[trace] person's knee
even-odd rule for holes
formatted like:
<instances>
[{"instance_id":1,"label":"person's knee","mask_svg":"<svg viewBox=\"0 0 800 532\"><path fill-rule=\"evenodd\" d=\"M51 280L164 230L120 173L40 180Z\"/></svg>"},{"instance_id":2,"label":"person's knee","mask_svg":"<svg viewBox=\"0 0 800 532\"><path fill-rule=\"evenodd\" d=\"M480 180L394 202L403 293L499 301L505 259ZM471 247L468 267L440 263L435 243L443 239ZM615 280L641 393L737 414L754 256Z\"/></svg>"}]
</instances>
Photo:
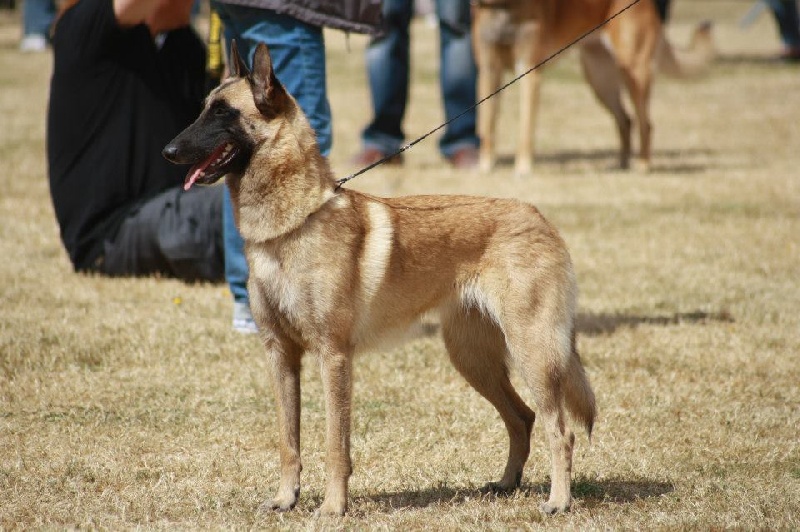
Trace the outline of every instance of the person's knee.
<instances>
[{"instance_id":1,"label":"person's knee","mask_svg":"<svg viewBox=\"0 0 800 532\"><path fill-rule=\"evenodd\" d=\"M459 34L465 34L469 33L471 25L471 13L470 2L467 0L438 0L436 3L436 13L441 25L445 28Z\"/></svg>"},{"instance_id":2,"label":"person's knee","mask_svg":"<svg viewBox=\"0 0 800 532\"><path fill-rule=\"evenodd\" d=\"M410 0L384 0L383 5L383 20L384 26L391 28L398 27L404 27L408 26L413 15L413 2Z\"/></svg>"}]
</instances>

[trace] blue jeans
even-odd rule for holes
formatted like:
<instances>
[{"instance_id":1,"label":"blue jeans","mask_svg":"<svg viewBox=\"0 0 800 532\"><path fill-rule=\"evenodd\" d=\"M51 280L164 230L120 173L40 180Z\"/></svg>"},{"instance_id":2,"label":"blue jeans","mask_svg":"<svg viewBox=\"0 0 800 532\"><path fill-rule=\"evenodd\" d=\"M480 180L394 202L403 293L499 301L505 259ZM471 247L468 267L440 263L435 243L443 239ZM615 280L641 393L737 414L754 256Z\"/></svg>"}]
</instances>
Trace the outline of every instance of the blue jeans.
<instances>
[{"instance_id":1,"label":"blue jeans","mask_svg":"<svg viewBox=\"0 0 800 532\"><path fill-rule=\"evenodd\" d=\"M405 137L402 127L409 91L410 51L409 26L413 13L413 0L383 0L385 34L371 41L366 54L367 68L373 108L373 118L362 133L362 141L365 147L375 148L386 154L394 153L403 145ZM473 56L470 29L470 6L468 0L436 0L436 8L440 37L439 78L446 122L475 104L477 71ZM477 147L479 142L476 132L476 112L474 108L447 126L439 143L440 150L445 157L450 157L457 149L465 147Z\"/></svg>"},{"instance_id":2,"label":"blue jeans","mask_svg":"<svg viewBox=\"0 0 800 532\"><path fill-rule=\"evenodd\" d=\"M43 36L49 40L50 28L54 20L56 12L55 4L53 0L25 0L23 4L23 33L25 36L32 35L39 35Z\"/></svg>"},{"instance_id":3,"label":"blue jeans","mask_svg":"<svg viewBox=\"0 0 800 532\"><path fill-rule=\"evenodd\" d=\"M266 43L270 51L276 76L290 94L295 98L307 117L316 134L321 153L326 156L330 153L332 142L331 112L326 91L326 66L323 34L321 28L307 24L291 17L269 10L215 2L211 2L224 24L225 37L229 50L231 40L235 39L242 57L250 68L256 46L260 42ZM244 243L235 225L232 205L229 192L226 186L223 204L223 232L225 244L225 276L235 302L248 303L247 280L249 272L244 253Z\"/></svg>"},{"instance_id":4,"label":"blue jeans","mask_svg":"<svg viewBox=\"0 0 800 532\"><path fill-rule=\"evenodd\" d=\"M799 16L796 0L765 0L772 11L777 24L781 39L784 45L788 48L795 49L800 49L800 14Z\"/></svg>"}]
</instances>

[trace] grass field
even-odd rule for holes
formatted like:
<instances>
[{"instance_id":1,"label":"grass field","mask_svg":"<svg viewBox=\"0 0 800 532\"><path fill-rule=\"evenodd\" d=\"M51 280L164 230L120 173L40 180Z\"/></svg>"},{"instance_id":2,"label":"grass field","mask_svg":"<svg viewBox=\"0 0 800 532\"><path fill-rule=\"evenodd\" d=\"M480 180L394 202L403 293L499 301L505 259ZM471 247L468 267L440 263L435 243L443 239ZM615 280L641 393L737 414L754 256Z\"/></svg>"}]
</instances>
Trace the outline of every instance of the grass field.
<instances>
[{"instance_id":1,"label":"grass field","mask_svg":"<svg viewBox=\"0 0 800 532\"><path fill-rule=\"evenodd\" d=\"M736 26L749 1L677 1L669 31L674 43L685 44L692 24L703 17L715 20L720 59L706 78L689 82L659 78L653 100L655 165L650 175L615 171L617 140L610 117L595 104L572 53L550 68L544 85L535 176L517 179L507 163L489 176L455 172L442 163L434 137L408 152L403 170L378 168L352 182L353 187L379 194L460 193L516 197L535 203L562 231L576 265L580 288L579 347L597 395L599 414L591 444L579 433L574 461L573 512L546 519L537 511L549 488L549 453L538 425L521 490L506 499L480 494L481 485L500 476L507 448L506 433L495 411L452 370L438 337L419 337L401 348L360 358L355 367L352 498L348 515L339 520L317 520L312 516L323 495L324 412L317 365L309 359L303 372L303 489L297 509L287 514L259 514L256 507L278 487L277 431L264 353L256 338L231 331L229 294L224 286L192 286L164 279L110 279L74 274L62 249L49 198L44 153L44 124L51 57L17 53L18 22L0 14L0 363L0 528L293 529L297 528L495 530L555 527L561 529L800 529L800 67L770 61L779 46L773 22L765 15L747 31ZM345 176L369 107L363 68L364 38L329 32L329 87L335 122L334 168ZM405 132L413 139L439 124L441 108L436 81L436 31L419 22L414 27L414 86ZM502 154L512 154L515 97L504 97Z\"/></svg>"}]
</instances>

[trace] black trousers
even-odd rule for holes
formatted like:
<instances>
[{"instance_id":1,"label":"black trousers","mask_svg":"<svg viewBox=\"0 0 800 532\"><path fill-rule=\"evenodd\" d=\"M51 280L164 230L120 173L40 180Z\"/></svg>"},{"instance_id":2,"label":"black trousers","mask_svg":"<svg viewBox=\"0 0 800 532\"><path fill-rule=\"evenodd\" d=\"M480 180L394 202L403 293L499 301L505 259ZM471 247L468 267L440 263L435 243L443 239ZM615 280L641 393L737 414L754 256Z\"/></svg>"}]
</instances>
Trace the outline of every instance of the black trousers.
<instances>
[{"instance_id":1,"label":"black trousers","mask_svg":"<svg viewBox=\"0 0 800 532\"><path fill-rule=\"evenodd\" d=\"M208 186L196 186L186 192L180 187L170 189L141 204L128 214L114 237L104 242L104 256L99 268L100 272L112 276L143 276L157 274L189 281L224 281L224 251L222 231L222 211L223 185Z\"/></svg>"}]
</instances>

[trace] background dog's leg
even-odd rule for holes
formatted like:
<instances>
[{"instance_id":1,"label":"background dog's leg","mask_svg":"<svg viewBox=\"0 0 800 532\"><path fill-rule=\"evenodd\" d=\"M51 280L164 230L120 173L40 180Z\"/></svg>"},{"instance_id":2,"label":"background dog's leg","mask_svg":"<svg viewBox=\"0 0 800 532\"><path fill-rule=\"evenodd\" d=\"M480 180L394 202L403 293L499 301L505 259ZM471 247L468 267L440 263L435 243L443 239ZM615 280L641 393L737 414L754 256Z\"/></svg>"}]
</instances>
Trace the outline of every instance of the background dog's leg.
<instances>
[{"instance_id":1,"label":"background dog's leg","mask_svg":"<svg viewBox=\"0 0 800 532\"><path fill-rule=\"evenodd\" d=\"M520 79L520 126L518 147L515 160L515 174L520 175L527 175L531 174L534 156L536 117L539 95L540 76L537 70ZM534 66L523 63L517 66L517 76Z\"/></svg>"},{"instance_id":2,"label":"background dog's leg","mask_svg":"<svg viewBox=\"0 0 800 532\"><path fill-rule=\"evenodd\" d=\"M606 44L599 39L589 41L580 48L580 55L584 73L597 98L612 114L616 123L620 140L619 166L624 169L629 167L631 148L631 119L624 107L621 91L622 85L622 75L614 57Z\"/></svg>"},{"instance_id":3,"label":"background dog's leg","mask_svg":"<svg viewBox=\"0 0 800 532\"><path fill-rule=\"evenodd\" d=\"M491 171L496 163L496 125L498 117L500 93L483 102L478 109L478 131L480 139L479 158L479 168L481 172L487 173ZM480 101L499 88L502 77L502 58L490 50L483 50L484 57L479 57L478 95Z\"/></svg>"},{"instance_id":4,"label":"background dog's leg","mask_svg":"<svg viewBox=\"0 0 800 532\"><path fill-rule=\"evenodd\" d=\"M300 453L300 383L301 353L297 348L278 349L272 341L268 340L265 343L271 362L271 370L278 417L281 477L278 492L274 499L265 504L262 508L286 511L294 507L298 499L300 487L300 475L302 468Z\"/></svg>"},{"instance_id":5,"label":"background dog's leg","mask_svg":"<svg viewBox=\"0 0 800 532\"><path fill-rule=\"evenodd\" d=\"M625 79L634 107L640 140L638 164L638 169L642 171L649 171L651 163L651 149L652 127L649 112L649 104L653 74L649 61L640 61L627 72Z\"/></svg>"},{"instance_id":6,"label":"background dog's leg","mask_svg":"<svg viewBox=\"0 0 800 532\"><path fill-rule=\"evenodd\" d=\"M506 426L509 436L509 455L503 476L498 483L490 483L487 487L494 491L511 491L520 485L523 469L530 450L530 437L536 415L521 399L510 382L508 368L506 364L507 352L503 335L498 326L477 309L465 309L459 305L454 305L442 315L442 330L445 343L452 363L467 381L496 408Z\"/></svg>"},{"instance_id":7,"label":"background dog's leg","mask_svg":"<svg viewBox=\"0 0 800 532\"><path fill-rule=\"evenodd\" d=\"M319 510L320 515L343 515L347 508L347 494L349 477L352 471L350 452L350 427L352 366L351 355L331 349L320 353L321 374L326 402L326 466L327 482L324 500Z\"/></svg>"}]
</instances>

